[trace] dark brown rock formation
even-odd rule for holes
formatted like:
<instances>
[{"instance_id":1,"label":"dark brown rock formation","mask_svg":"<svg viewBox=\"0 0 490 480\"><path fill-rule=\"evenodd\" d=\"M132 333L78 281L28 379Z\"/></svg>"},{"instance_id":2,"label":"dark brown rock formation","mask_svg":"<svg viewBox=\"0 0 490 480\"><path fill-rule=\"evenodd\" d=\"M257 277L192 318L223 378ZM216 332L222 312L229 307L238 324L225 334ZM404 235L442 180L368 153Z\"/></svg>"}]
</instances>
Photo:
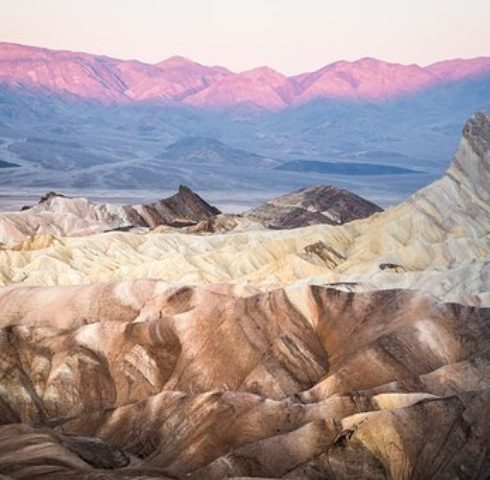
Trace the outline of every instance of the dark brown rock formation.
<instances>
[{"instance_id":1,"label":"dark brown rock formation","mask_svg":"<svg viewBox=\"0 0 490 480\"><path fill-rule=\"evenodd\" d=\"M140 227L148 227L153 228L160 225L164 225L176 227L184 227L196 224L220 213L218 209L204 201L201 197L185 186L180 186L176 194L168 198L152 203L121 206L113 204L103 204L93 203L84 198L72 198L52 192L45 194L36 206L14 213L6 213L0 214L0 225L1 229L0 238L4 241L23 240L30 236L46 234L62 236L75 236L86 235L114 230L119 231L126 231Z\"/></svg>"},{"instance_id":2,"label":"dark brown rock formation","mask_svg":"<svg viewBox=\"0 0 490 480\"><path fill-rule=\"evenodd\" d=\"M249 211L244 215L263 224L269 228L281 229L286 228L295 228L318 224L325 224L338 225L369 216L382 211L380 207L346 190L326 185L319 185L305 188L271 200Z\"/></svg>"}]
</instances>

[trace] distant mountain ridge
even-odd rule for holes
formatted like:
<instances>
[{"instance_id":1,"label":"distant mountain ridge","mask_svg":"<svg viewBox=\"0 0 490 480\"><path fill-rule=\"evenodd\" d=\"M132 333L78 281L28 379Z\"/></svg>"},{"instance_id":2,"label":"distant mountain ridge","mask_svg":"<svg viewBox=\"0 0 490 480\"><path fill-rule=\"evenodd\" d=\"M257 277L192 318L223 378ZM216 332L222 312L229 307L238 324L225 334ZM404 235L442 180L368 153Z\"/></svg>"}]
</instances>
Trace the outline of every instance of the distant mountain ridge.
<instances>
[{"instance_id":1,"label":"distant mountain ridge","mask_svg":"<svg viewBox=\"0 0 490 480\"><path fill-rule=\"evenodd\" d=\"M315 71L288 77L268 67L261 67L238 73L219 66L208 67L185 58L176 56L153 65L134 60L119 60L104 56L26 46L8 43L0 43L0 83L16 89L54 93L62 96L111 103L151 102L188 105L206 109L225 109L244 105L274 111L300 105L322 98L345 99L357 101L378 101L396 98L436 86L490 75L490 57L482 57L468 60L458 59L442 61L426 67L385 62L372 58L363 58L354 62L338 61Z\"/></svg>"},{"instance_id":2,"label":"distant mountain ridge","mask_svg":"<svg viewBox=\"0 0 490 480\"><path fill-rule=\"evenodd\" d=\"M311 73L287 77L265 66L237 74L222 67L206 67L181 57L174 57L153 65L79 53L55 51L0 43L0 160L19 167L1 169L0 188L38 188L37 193L64 188L74 195L86 195L87 190L133 190L159 192L172 191L182 184L203 192L220 192L227 195L245 194L243 206L251 207L272 196L318 183L327 183L352 191L384 207L397 203L438 177L447 166L447 159L455 150L463 122L475 111L490 111L490 59L450 60L425 67L396 65L367 58L356 62L337 62ZM228 211L236 211L231 201ZM380 98L380 92L390 96Z\"/></svg>"}]
</instances>

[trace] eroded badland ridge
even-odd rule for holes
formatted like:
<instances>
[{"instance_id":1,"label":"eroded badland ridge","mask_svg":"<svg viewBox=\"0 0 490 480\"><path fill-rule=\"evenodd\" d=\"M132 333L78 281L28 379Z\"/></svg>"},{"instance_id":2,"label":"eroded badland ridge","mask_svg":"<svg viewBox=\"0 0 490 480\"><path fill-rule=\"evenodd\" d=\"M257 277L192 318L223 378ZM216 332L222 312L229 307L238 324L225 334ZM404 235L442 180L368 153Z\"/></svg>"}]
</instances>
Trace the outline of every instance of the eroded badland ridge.
<instances>
[{"instance_id":1,"label":"eroded badland ridge","mask_svg":"<svg viewBox=\"0 0 490 480\"><path fill-rule=\"evenodd\" d=\"M11 479L131 479L181 478L204 479L246 478L349 479L487 478L490 473L490 260L490 117L480 112L467 121L459 147L445 175L398 206L340 225L323 222L312 226L278 230L262 217L289 208L333 217L323 203L315 213L296 194L272 201L260 216L224 217L186 191L186 204L199 206L191 211L206 218L191 218L181 204L171 210L194 225L142 226L142 230L105 232L22 234L2 245L0 305L0 472ZM83 204L97 219L110 208ZM12 227L11 213L0 218L4 236ZM49 213L63 200L52 195Z\"/></svg>"}]
</instances>

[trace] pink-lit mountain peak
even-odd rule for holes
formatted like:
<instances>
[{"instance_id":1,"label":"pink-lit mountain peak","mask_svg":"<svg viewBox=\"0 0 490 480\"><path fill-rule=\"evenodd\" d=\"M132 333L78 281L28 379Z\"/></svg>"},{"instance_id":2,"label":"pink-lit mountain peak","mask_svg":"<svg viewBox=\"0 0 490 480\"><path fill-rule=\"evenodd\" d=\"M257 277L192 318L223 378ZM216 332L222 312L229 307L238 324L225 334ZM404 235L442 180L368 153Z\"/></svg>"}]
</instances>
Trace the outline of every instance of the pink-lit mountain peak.
<instances>
[{"instance_id":1,"label":"pink-lit mountain peak","mask_svg":"<svg viewBox=\"0 0 490 480\"><path fill-rule=\"evenodd\" d=\"M20 44L5 42L0 42L0 61L16 61L27 60L31 61L35 60L42 61L49 61L76 60L76 59L92 63L96 61L101 62L115 60L105 56L67 50L55 50L42 47L28 46Z\"/></svg>"},{"instance_id":2,"label":"pink-lit mountain peak","mask_svg":"<svg viewBox=\"0 0 490 480\"><path fill-rule=\"evenodd\" d=\"M230 75L234 73L222 66L208 66L204 65L182 56L172 56L154 65L164 71L178 71L190 73L195 72L196 74L211 73L225 75Z\"/></svg>"},{"instance_id":3,"label":"pink-lit mountain peak","mask_svg":"<svg viewBox=\"0 0 490 480\"><path fill-rule=\"evenodd\" d=\"M309 74L304 74L296 77L296 81L302 86L304 90L301 95L301 101L306 101L321 96L331 97L368 98L376 98L391 97L395 95L417 90L434 83L435 78L432 73L417 65L405 65L387 62L367 57L352 62L346 61L338 61Z\"/></svg>"},{"instance_id":4,"label":"pink-lit mountain peak","mask_svg":"<svg viewBox=\"0 0 490 480\"><path fill-rule=\"evenodd\" d=\"M41 49L37 47L30 47L12 43L0 42L0 61L15 60L19 60L26 57L31 57L38 51L43 51L46 49Z\"/></svg>"},{"instance_id":5,"label":"pink-lit mountain peak","mask_svg":"<svg viewBox=\"0 0 490 480\"><path fill-rule=\"evenodd\" d=\"M267 80L271 79L276 80L285 80L288 78L281 73L267 66L259 66L261 67L256 67L252 69L240 72L239 75L245 78L249 78L255 80Z\"/></svg>"},{"instance_id":6,"label":"pink-lit mountain peak","mask_svg":"<svg viewBox=\"0 0 490 480\"><path fill-rule=\"evenodd\" d=\"M172 68L176 67L201 65L183 56L176 55L168 58L156 64L159 68Z\"/></svg>"},{"instance_id":7,"label":"pink-lit mountain peak","mask_svg":"<svg viewBox=\"0 0 490 480\"><path fill-rule=\"evenodd\" d=\"M444 81L456 80L462 78L481 75L490 72L490 57L480 57L468 60L464 59L455 59L442 61L428 66L425 68L434 74Z\"/></svg>"},{"instance_id":8,"label":"pink-lit mountain peak","mask_svg":"<svg viewBox=\"0 0 490 480\"><path fill-rule=\"evenodd\" d=\"M227 106L247 105L270 110L278 110L286 107L292 103L294 93L291 87L292 82L284 75L267 66L263 66L224 77L212 84L208 88L185 99L186 103L199 107L212 108L223 108Z\"/></svg>"},{"instance_id":9,"label":"pink-lit mountain peak","mask_svg":"<svg viewBox=\"0 0 490 480\"><path fill-rule=\"evenodd\" d=\"M245 104L269 110L278 110L322 98L340 98L361 101L366 100L377 101L414 93L432 86L490 74L490 58L485 57L468 60L448 60L424 67L415 64L407 65L387 62L369 57L353 61L337 61L312 72L289 77L267 66L260 67L238 73L234 73L221 66L206 66L181 56L175 56L153 65L133 60L120 60L80 52L60 51L0 42L0 83L8 84L15 88L20 86L34 90L49 90L62 95L73 95L81 98L109 102L147 101L160 102L181 102L201 108L227 108Z\"/></svg>"},{"instance_id":10,"label":"pink-lit mountain peak","mask_svg":"<svg viewBox=\"0 0 490 480\"><path fill-rule=\"evenodd\" d=\"M327 65L322 68L339 69L343 69L347 68L359 70L364 70L381 71L387 68L398 67L404 67L408 66L392 62L388 62L372 57L363 57L353 61L344 60L340 60Z\"/></svg>"},{"instance_id":11,"label":"pink-lit mountain peak","mask_svg":"<svg viewBox=\"0 0 490 480\"><path fill-rule=\"evenodd\" d=\"M110 62L109 58L84 53L52 50L7 43L0 43L0 82L16 86L21 85L25 88L34 90L39 89L49 90L62 95L73 95L86 99L95 99L106 102L122 101L124 97L124 82L119 78Z\"/></svg>"}]
</instances>

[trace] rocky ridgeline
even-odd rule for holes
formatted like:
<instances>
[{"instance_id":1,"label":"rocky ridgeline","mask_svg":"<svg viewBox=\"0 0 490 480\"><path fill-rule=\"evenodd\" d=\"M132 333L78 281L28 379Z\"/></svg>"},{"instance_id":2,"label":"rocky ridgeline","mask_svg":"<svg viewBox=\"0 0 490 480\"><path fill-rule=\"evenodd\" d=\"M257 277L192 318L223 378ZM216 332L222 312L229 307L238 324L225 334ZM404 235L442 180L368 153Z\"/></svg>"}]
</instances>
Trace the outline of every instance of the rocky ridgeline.
<instances>
[{"instance_id":1,"label":"rocky ridgeline","mask_svg":"<svg viewBox=\"0 0 490 480\"><path fill-rule=\"evenodd\" d=\"M130 231L139 228L174 227L190 233L209 233L251 228L260 228L261 224L269 228L294 228L322 223L339 224L356 219L365 217L382 209L350 192L329 186L316 186L304 189L266 203L243 215L221 215L220 210L205 201L188 187L180 186L178 192L170 197L153 203L131 205L99 204L80 197L70 197L52 192L45 194L37 205L23 208L21 212L0 213L0 242L22 241L34 235L75 236L88 235L115 230Z\"/></svg>"},{"instance_id":2,"label":"rocky ridgeline","mask_svg":"<svg viewBox=\"0 0 490 480\"><path fill-rule=\"evenodd\" d=\"M172 232L118 232L64 239L50 237L45 244L1 248L0 336L0 473L10 479L174 479L217 480L250 478L304 480L365 478L370 479L487 479L490 474L490 214L490 117L479 113L468 121L453 161L443 177L390 210L339 226L326 224L286 230L259 229L222 235L184 235ZM173 218L191 218L194 206L209 216L195 225L226 230L231 218L210 212L189 192L186 210L169 203L164 211ZM50 194L36 209L48 207L51 215L65 200ZM285 203L296 207L317 197L300 193Z\"/></svg>"}]
</instances>

